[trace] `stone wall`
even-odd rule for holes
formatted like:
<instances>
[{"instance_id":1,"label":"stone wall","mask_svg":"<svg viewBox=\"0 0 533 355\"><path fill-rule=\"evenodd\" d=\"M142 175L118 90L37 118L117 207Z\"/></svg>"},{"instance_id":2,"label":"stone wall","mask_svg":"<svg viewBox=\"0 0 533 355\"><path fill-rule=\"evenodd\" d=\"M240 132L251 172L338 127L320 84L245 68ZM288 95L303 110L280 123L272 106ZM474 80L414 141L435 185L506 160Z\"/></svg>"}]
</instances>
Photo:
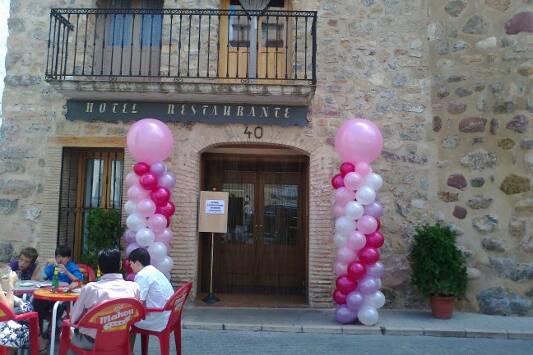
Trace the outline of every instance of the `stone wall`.
<instances>
[{"instance_id":1,"label":"stone wall","mask_svg":"<svg viewBox=\"0 0 533 355\"><path fill-rule=\"evenodd\" d=\"M384 176L386 184L379 198L387 208L382 223L387 242L382 250L387 270L384 286L390 308L427 306L410 286L407 253L414 226L424 222L444 221L461 232L460 243L468 258L471 281L463 309L523 314L531 311L533 269L530 261L533 241L531 180L532 148L530 120L533 104L531 100L532 49L531 34L505 34L504 23L517 13L531 8L531 1L519 0L432 1L426 0L359 0L311 1L293 0L293 9L318 10L318 82L310 113L311 124L305 128L264 127L264 136L260 141L246 136L242 125L212 126L201 124L172 126L177 147L169 163L181 183L174 193L178 212L172 226L176 236L171 253L176 263L172 274L174 283L186 279L197 280L198 242L195 223L200 173L200 154L214 145L231 142L269 143L297 148L310 156L309 267L309 301L312 306L331 306L330 295L334 279L331 269L334 257L330 208L332 192L329 182L339 164L331 144L335 131L345 119L358 115L369 117L381 127L385 140L385 149L373 168ZM44 81L49 7L92 7L97 1L50 1L31 2L12 0L9 28L6 87L4 94L4 122L0 131L0 219L3 225L1 240L16 250L27 244L37 246L43 258L51 256L56 244L59 183L62 146L123 146L127 125L119 124L70 122L65 120L65 98ZM165 7L217 7L218 1L165 1ZM126 155L126 167L132 159Z\"/></svg>"}]
</instances>

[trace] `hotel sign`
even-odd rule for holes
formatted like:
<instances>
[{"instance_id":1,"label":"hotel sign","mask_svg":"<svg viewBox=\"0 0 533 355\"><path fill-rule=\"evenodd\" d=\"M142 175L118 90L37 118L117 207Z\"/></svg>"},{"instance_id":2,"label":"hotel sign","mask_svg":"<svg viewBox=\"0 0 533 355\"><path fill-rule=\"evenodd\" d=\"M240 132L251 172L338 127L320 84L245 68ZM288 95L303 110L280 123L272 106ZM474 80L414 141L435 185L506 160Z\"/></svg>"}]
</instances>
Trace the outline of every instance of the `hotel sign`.
<instances>
[{"instance_id":1,"label":"hotel sign","mask_svg":"<svg viewBox=\"0 0 533 355\"><path fill-rule=\"evenodd\" d=\"M293 125L304 126L308 124L307 117L308 108L304 106L260 105L242 104L172 103L116 101L68 100L66 118L70 120L114 122L139 120L147 117L156 118L165 122L180 122L184 123L195 122L218 124L238 123L247 124L288 126Z\"/></svg>"}]
</instances>

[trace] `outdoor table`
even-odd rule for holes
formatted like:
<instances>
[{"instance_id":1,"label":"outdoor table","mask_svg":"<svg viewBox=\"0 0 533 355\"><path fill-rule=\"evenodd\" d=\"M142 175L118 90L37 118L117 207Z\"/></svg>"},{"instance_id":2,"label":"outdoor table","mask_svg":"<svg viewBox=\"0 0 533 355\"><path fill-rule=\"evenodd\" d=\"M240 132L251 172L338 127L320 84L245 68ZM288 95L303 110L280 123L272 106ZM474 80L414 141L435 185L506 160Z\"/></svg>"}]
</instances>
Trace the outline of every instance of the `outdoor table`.
<instances>
[{"instance_id":1,"label":"outdoor table","mask_svg":"<svg viewBox=\"0 0 533 355\"><path fill-rule=\"evenodd\" d=\"M38 289L33 292L34 299L36 299L55 302L53 308L51 324L50 347L50 354L53 355L54 354L56 330L56 323L57 309L60 303L65 302L70 302L72 307L73 302L79 298L79 292L64 292L65 287L60 287L56 292L52 292L52 288L46 288Z\"/></svg>"},{"instance_id":2,"label":"outdoor table","mask_svg":"<svg viewBox=\"0 0 533 355\"><path fill-rule=\"evenodd\" d=\"M16 281L13 291L16 296L24 296L28 294L33 294L35 290L45 287L51 287L51 281L23 280ZM68 286L68 283L64 282L59 282L60 287Z\"/></svg>"}]
</instances>

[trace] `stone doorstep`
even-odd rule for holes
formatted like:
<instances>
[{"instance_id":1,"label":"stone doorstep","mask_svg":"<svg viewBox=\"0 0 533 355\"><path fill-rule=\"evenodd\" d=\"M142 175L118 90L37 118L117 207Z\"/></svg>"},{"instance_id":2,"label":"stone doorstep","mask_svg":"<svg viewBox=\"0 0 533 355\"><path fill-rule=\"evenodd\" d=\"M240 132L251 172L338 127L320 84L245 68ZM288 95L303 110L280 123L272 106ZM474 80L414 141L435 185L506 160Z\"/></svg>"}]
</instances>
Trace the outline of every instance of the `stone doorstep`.
<instances>
[{"instance_id":1,"label":"stone doorstep","mask_svg":"<svg viewBox=\"0 0 533 355\"><path fill-rule=\"evenodd\" d=\"M496 330L470 329L445 329L406 327L376 327L378 326L371 327L352 325L321 325L305 324L301 325L291 324L275 324L271 323L267 324L234 323L201 322L191 321L185 321L183 324L183 329L207 330L248 331L288 332L301 333L345 334L350 335L379 335L402 336L427 336L442 337L475 338L512 339L530 340L533 339L533 331L518 331Z\"/></svg>"}]
</instances>

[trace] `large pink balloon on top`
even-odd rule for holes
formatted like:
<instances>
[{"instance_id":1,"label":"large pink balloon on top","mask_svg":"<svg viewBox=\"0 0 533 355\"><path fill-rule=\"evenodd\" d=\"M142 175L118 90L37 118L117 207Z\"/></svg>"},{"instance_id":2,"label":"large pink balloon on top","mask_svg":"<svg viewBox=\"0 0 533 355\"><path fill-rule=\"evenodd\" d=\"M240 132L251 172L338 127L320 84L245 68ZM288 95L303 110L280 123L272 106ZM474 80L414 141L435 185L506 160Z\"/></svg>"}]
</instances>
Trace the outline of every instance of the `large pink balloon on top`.
<instances>
[{"instance_id":1,"label":"large pink balloon on top","mask_svg":"<svg viewBox=\"0 0 533 355\"><path fill-rule=\"evenodd\" d=\"M134 123L128 132L127 139L127 146L128 150L136 161L152 164L158 162L163 161L169 157L173 149L173 139L171 131L167 125L157 119L147 118Z\"/></svg>"},{"instance_id":2,"label":"large pink balloon on top","mask_svg":"<svg viewBox=\"0 0 533 355\"><path fill-rule=\"evenodd\" d=\"M361 119L357 118L346 121L338 130L335 139L335 148L342 161L356 163L363 162L370 163L380 156L383 145L383 138L378 127L372 122L366 119Z\"/></svg>"}]
</instances>

